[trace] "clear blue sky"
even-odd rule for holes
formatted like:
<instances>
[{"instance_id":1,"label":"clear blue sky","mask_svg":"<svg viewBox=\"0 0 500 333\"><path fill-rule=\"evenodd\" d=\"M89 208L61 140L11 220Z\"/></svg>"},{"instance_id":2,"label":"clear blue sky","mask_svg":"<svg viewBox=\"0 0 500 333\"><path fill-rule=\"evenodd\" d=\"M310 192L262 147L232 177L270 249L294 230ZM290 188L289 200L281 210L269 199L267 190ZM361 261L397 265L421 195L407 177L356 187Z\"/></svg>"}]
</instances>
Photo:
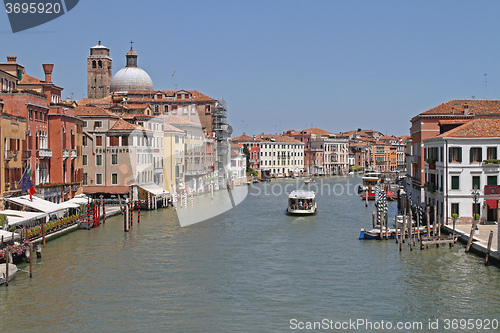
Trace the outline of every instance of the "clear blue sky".
<instances>
[{"instance_id":1,"label":"clear blue sky","mask_svg":"<svg viewBox=\"0 0 500 333\"><path fill-rule=\"evenodd\" d=\"M0 12L0 61L5 62L7 55L16 55L31 76L43 78L42 63L54 63L53 82L64 87L63 98L72 95L76 100L86 96L86 60L90 48L100 40L112 51L114 73L125 65L125 54L130 47L129 41L133 39L139 66L150 74L156 89L182 89L197 90L215 98L224 98L228 104L229 120L235 130L234 135L281 132L290 129L303 129L313 126L336 132L358 128L371 129L398 135L408 134L412 116L451 99L499 99L500 79L500 1L396 1L276 0L228 1L80 0L79 4L64 16L28 31L12 34L5 11Z\"/></svg>"}]
</instances>

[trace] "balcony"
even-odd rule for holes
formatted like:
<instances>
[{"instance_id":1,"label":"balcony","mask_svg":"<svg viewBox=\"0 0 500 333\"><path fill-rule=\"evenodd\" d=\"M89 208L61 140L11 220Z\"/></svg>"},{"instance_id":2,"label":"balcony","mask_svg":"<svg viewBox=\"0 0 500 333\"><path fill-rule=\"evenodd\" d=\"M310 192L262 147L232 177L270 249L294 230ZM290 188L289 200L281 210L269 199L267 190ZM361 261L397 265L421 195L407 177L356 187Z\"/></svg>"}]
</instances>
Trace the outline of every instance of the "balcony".
<instances>
[{"instance_id":1,"label":"balcony","mask_svg":"<svg viewBox=\"0 0 500 333\"><path fill-rule=\"evenodd\" d=\"M5 162L8 162L13 159L16 160L17 160L18 151L16 150L6 150L5 153Z\"/></svg>"},{"instance_id":2,"label":"balcony","mask_svg":"<svg viewBox=\"0 0 500 333\"><path fill-rule=\"evenodd\" d=\"M37 150L37 157L42 159L47 158L52 158L52 150L50 149L42 148Z\"/></svg>"},{"instance_id":3,"label":"balcony","mask_svg":"<svg viewBox=\"0 0 500 333\"><path fill-rule=\"evenodd\" d=\"M63 149L63 158L65 159L69 158L69 149Z\"/></svg>"},{"instance_id":4,"label":"balcony","mask_svg":"<svg viewBox=\"0 0 500 333\"><path fill-rule=\"evenodd\" d=\"M491 195L495 194L496 195L500 194L500 185L485 185L484 188L484 195Z\"/></svg>"},{"instance_id":5,"label":"balcony","mask_svg":"<svg viewBox=\"0 0 500 333\"><path fill-rule=\"evenodd\" d=\"M74 159L77 157L77 149L71 149L71 158Z\"/></svg>"}]
</instances>

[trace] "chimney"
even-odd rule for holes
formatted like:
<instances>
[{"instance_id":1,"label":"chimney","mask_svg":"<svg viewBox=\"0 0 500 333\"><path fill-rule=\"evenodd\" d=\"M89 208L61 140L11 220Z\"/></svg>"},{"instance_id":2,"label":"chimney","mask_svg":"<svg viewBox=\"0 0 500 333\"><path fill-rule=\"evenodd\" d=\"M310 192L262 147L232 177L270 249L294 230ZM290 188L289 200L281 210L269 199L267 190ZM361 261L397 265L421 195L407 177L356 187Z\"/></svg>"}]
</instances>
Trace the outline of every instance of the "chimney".
<instances>
[{"instance_id":1,"label":"chimney","mask_svg":"<svg viewBox=\"0 0 500 333\"><path fill-rule=\"evenodd\" d=\"M17 61L17 56L7 56L7 62L10 63L14 63L14 65Z\"/></svg>"},{"instance_id":2,"label":"chimney","mask_svg":"<svg viewBox=\"0 0 500 333\"><path fill-rule=\"evenodd\" d=\"M45 83L52 83L51 78L51 76L54 64L42 64L45 75Z\"/></svg>"}]
</instances>

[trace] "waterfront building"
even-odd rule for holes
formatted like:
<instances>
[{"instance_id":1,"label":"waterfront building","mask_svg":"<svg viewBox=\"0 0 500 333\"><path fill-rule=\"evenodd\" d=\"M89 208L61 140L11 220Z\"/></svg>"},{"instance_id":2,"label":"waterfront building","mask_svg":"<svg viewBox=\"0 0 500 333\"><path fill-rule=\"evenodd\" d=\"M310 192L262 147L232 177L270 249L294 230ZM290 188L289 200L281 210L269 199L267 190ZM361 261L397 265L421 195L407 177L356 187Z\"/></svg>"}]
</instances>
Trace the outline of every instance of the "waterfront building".
<instances>
[{"instance_id":1,"label":"waterfront building","mask_svg":"<svg viewBox=\"0 0 500 333\"><path fill-rule=\"evenodd\" d=\"M412 148L412 154L407 160L407 186L405 190L411 193L412 200L415 202L425 202L424 180L425 166L424 151L425 147L424 140L435 136L459 126L469 120L481 117L486 118L500 118L500 101L496 100L452 100L421 113L411 119L411 124L410 132Z\"/></svg>"},{"instance_id":2,"label":"waterfront building","mask_svg":"<svg viewBox=\"0 0 500 333\"><path fill-rule=\"evenodd\" d=\"M247 179L246 172L246 158L243 152L243 147L237 144L233 143L231 145L231 155L230 178L234 185L235 184L240 184L245 183Z\"/></svg>"},{"instance_id":3,"label":"waterfront building","mask_svg":"<svg viewBox=\"0 0 500 333\"><path fill-rule=\"evenodd\" d=\"M20 143L15 145L13 140L10 148L15 147L22 162L21 170L28 168L32 170L32 179L37 191L35 195L47 200L58 203L74 196L78 191L82 173L77 146L81 139L81 121L75 117L71 106L62 102L61 97L62 88L52 82L53 64L42 64L45 75L44 81L27 74L23 66L17 64L17 58L11 55L6 63L0 63L0 71L11 74L11 79L15 75L16 80L14 89L3 91L0 96L3 101L3 112L17 119L23 118L25 129L18 132L21 137L24 132L25 138L18 137ZM19 195L17 187L19 183L8 186L18 192L12 192L8 195ZM15 183L14 179L10 179L10 183Z\"/></svg>"},{"instance_id":4,"label":"waterfront building","mask_svg":"<svg viewBox=\"0 0 500 333\"><path fill-rule=\"evenodd\" d=\"M172 114L168 115L162 116L166 123L180 129L186 133L185 140L185 147L184 154L185 158L184 169L184 174L186 185L197 192L201 192L204 191L204 181L212 172L214 168L210 168L213 164L211 156L211 151L207 150L205 134L200 123L196 123ZM213 140L212 142L212 150L213 148Z\"/></svg>"},{"instance_id":5,"label":"waterfront building","mask_svg":"<svg viewBox=\"0 0 500 333\"><path fill-rule=\"evenodd\" d=\"M498 201L500 197L499 173L500 127L500 119L484 119L480 118L469 121L455 128L433 137L422 140L425 145L423 156L425 160L424 184L425 194L425 204L437 207L437 213L441 220L449 223L455 213L461 222L469 222L473 220L474 214L479 214L479 218L482 222L491 221L498 221L499 216L498 207ZM475 188L480 191L478 201L474 202L471 193ZM445 122L442 127L447 127Z\"/></svg>"},{"instance_id":6,"label":"waterfront building","mask_svg":"<svg viewBox=\"0 0 500 333\"><path fill-rule=\"evenodd\" d=\"M261 134L256 136L260 150L260 165L259 174L270 174L271 177L280 177L297 176L304 173L304 143L297 140L291 137L283 135Z\"/></svg>"},{"instance_id":7,"label":"waterfront building","mask_svg":"<svg viewBox=\"0 0 500 333\"><path fill-rule=\"evenodd\" d=\"M147 72L137 66L138 53L131 48L126 55L126 66L118 71L110 80L108 96L88 94L88 98L79 102L80 106L90 104L102 106L114 112L140 112L150 116L174 115L189 121L200 124L207 138L205 148L208 155L204 160L206 162L214 162L210 165L217 176L220 184L225 183L227 178L228 168L230 161L230 149L229 145L232 128L227 122L227 106L223 100L216 100L195 90L154 90L153 82ZM100 44L91 49L91 55L88 60L89 91L92 91L92 82L99 81L99 76L109 78L109 75L100 73L98 60L104 57L103 68L111 69L111 59L109 55L109 50ZM92 68L94 59L96 62L97 69Z\"/></svg>"},{"instance_id":8,"label":"waterfront building","mask_svg":"<svg viewBox=\"0 0 500 333\"><path fill-rule=\"evenodd\" d=\"M260 149L260 142L262 141L254 136L252 138L244 133L240 136L236 137L232 139L232 143L236 144L243 148L244 151L248 149L248 166L252 171L259 172L261 163L260 156L261 158Z\"/></svg>"},{"instance_id":9,"label":"waterfront building","mask_svg":"<svg viewBox=\"0 0 500 333\"><path fill-rule=\"evenodd\" d=\"M322 175L347 174L349 167L349 144L348 139L340 137L330 132L317 128L311 128L300 131L289 130L283 134L304 143L304 165L306 172L312 175Z\"/></svg>"},{"instance_id":10,"label":"waterfront building","mask_svg":"<svg viewBox=\"0 0 500 333\"><path fill-rule=\"evenodd\" d=\"M167 190L172 193L183 187L184 189L185 177L185 152L186 132L178 128L167 123L163 123L164 137L164 156L165 154L164 173Z\"/></svg>"}]
</instances>

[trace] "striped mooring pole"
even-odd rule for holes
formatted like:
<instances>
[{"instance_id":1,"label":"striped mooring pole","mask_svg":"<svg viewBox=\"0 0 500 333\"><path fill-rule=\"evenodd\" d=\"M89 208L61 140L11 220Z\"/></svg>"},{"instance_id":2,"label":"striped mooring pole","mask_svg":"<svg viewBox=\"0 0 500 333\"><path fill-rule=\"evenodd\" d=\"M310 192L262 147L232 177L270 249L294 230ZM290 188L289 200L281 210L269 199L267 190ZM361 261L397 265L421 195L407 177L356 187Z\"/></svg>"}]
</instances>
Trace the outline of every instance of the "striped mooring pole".
<instances>
[{"instance_id":1,"label":"striped mooring pole","mask_svg":"<svg viewBox=\"0 0 500 333\"><path fill-rule=\"evenodd\" d=\"M140 213L141 205L141 201L142 200L138 199L138 209L137 222L140 223Z\"/></svg>"}]
</instances>

